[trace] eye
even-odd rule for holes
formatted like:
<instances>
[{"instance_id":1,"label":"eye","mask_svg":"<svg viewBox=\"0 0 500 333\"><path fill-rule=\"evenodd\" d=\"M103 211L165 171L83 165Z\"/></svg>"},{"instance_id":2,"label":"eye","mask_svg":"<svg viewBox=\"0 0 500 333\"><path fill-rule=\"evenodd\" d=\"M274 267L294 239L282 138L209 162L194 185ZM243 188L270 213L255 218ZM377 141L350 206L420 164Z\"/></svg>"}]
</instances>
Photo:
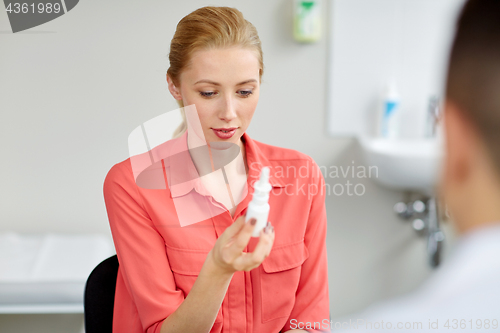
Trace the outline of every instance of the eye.
<instances>
[{"instance_id":1,"label":"eye","mask_svg":"<svg viewBox=\"0 0 500 333\"><path fill-rule=\"evenodd\" d=\"M209 98L214 96L215 94L215 92L200 92L200 95L206 98Z\"/></svg>"},{"instance_id":2,"label":"eye","mask_svg":"<svg viewBox=\"0 0 500 333\"><path fill-rule=\"evenodd\" d=\"M253 91L249 90L244 90L239 92L241 96L247 98L245 97L249 97L252 93L253 95Z\"/></svg>"}]
</instances>

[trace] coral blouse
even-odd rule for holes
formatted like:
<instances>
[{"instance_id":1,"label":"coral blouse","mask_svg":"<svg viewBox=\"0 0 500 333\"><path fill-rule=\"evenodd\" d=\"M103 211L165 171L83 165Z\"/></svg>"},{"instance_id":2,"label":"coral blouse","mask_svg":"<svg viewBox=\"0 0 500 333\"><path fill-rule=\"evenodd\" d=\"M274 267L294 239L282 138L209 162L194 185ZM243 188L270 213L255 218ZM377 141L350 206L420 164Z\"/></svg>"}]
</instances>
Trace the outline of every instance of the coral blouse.
<instances>
[{"instance_id":1,"label":"coral blouse","mask_svg":"<svg viewBox=\"0 0 500 333\"><path fill-rule=\"evenodd\" d=\"M260 266L248 272L240 271L234 273L211 331L215 333L284 332L291 329L300 328L313 332L327 331L325 324L330 319L326 244L327 224L324 179L317 164L309 156L294 150L276 147L253 140L245 132L241 138L245 146L249 173L247 181L248 193L237 207L233 218L227 210L220 214L197 223L181 227L174 207L172 195L168 187L164 189L146 189L137 185L134 179L130 158L114 165L109 171L104 181L103 192L111 230L119 263L114 306L113 333L134 332L158 333L165 318L174 312L187 296L199 273L208 253L213 247L217 239L240 215L244 215L253 193L253 183L258 180L262 166L270 167L270 182L272 186L269 199L270 209L269 220L275 228L275 240L269 256L265 258ZM187 149L187 132L179 137L168 142ZM244 251L253 252L259 238L252 238ZM201 195L194 186L180 194ZM316 329L305 328L308 323L312 326L316 322Z\"/></svg>"}]
</instances>

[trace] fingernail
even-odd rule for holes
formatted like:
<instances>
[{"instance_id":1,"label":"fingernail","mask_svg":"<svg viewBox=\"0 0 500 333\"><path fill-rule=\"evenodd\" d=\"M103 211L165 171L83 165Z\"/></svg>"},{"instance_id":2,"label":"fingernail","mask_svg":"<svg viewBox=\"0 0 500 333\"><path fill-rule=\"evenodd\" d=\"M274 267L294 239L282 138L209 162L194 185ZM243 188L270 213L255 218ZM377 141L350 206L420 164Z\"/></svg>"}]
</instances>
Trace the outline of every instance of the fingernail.
<instances>
[{"instance_id":1,"label":"fingernail","mask_svg":"<svg viewBox=\"0 0 500 333\"><path fill-rule=\"evenodd\" d=\"M264 232L267 234L269 234L271 229L270 229L269 225L264 228Z\"/></svg>"},{"instance_id":2,"label":"fingernail","mask_svg":"<svg viewBox=\"0 0 500 333\"><path fill-rule=\"evenodd\" d=\"M250 220L250 224L253 225L255 225L257 221L255 218L251 218Z\"/></svg>"}]
</instances>

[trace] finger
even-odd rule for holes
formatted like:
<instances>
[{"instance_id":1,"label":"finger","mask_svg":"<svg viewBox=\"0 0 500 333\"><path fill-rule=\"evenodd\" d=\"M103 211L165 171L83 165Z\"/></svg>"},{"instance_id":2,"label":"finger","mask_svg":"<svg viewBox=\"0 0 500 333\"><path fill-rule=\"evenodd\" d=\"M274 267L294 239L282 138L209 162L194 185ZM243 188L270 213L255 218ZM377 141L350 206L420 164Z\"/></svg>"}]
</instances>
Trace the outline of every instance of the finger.
<instances>
[{"instance_id":1,"label":"finger","mask_svg":"<svg viewBox=\"0 0 500 333\"><path fill-rule=\"evenodd\" d=\"M234 235L231 241L228 245L230 256L233 259L235 259L241 255L241 253L245 248L249 242L249 241L252 236L253 231L255 227L256 222L255 217L247 221L237 234ZM252 220L255 220L255 224L251 224Z\"/></svg>"},{"instance_id":2,"label":"finger","mask_svg":"<svg viewBox=\"0 0 500 333\"><path fill-rule=\"evenodd\" d=\"M256 218L251 218L244 222L244 225L236 235L234 236L235 240L235 248L239 251L243 251L252 236L254 230L257 222Z\"/></svg>"},{"instance_id":3,"label":"finger","mask_svg":"<svg viewBox=\"0 0 500 333\"><path fill-rule=\"evenodd\" d=\"M236 219L234 223L227 227L221 236L223 235L226 239L229 239L233 237L244 227L245 223L245 216L247 215L242 215Z\"/></svg>"},{"instance_id":4,"label":"finger","mask_svg":"<svg viewBox=\"0 0 500 333\"><path fill-rule=\"evenodd\" d=\"M270 234L272 239L272 243L270 247L269 246L266 253L266 257L269 256L270 253L272 248L272 244L274 243L275 235L274 228L271 223L272 222L268 222L269 224L269 234Z\"/></svg>"},{"instance_id":5,"label":"finger","mask_svg":"<svg viewBox=\"0 0 500 333\"><path fill-rule=\"evenodd\" d=\"M270 253L273 245L275 236L274 229L274 228L269 221L268 223L262 232L263 235L269 235L271 239L271 245L266 248L265 257L269 256Z\"/></svg>"},{"instance_id":6,"label":"finger","mask_svg":"<svg viewBox=\"0 0 500 333\"><path fill-rule=\"evenodd\" d=\"M259 241L256 246L253 252L249 253L245 253L235 259L235 266L241 267L245 267L247 271L252 269L260 265L265 258L270 254L271 249L274 242L274 232L266 233L261 229Z\"/></svg>"}]
</instances>

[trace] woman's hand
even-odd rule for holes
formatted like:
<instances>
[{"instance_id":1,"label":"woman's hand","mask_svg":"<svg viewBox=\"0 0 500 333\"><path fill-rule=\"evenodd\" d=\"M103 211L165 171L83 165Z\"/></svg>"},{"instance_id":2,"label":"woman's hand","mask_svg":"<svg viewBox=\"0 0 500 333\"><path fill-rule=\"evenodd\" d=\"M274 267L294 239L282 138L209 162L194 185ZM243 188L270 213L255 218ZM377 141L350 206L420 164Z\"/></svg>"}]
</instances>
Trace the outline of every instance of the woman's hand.
<instances>
[{"instance_id":1,"label":"woman's hand","mask_svg":"<svg viewBox=\"0 0 500 333\"><path fill-rule=\"evenodd\" d=\"M259 266L262 262L270 253L274 240L274 229L270 223L261 231L259 241L252 253L243 252L249 241L253 232L255 225L251 223L252 219L245 223L245 215L238 218L233 224L226 229L218 239L209 254L215 264L222 272L231 274L237 271L249 271ZM265 232L266 228L268 232Z\"/></svg>"}]
</instances>

